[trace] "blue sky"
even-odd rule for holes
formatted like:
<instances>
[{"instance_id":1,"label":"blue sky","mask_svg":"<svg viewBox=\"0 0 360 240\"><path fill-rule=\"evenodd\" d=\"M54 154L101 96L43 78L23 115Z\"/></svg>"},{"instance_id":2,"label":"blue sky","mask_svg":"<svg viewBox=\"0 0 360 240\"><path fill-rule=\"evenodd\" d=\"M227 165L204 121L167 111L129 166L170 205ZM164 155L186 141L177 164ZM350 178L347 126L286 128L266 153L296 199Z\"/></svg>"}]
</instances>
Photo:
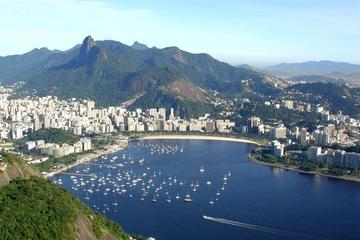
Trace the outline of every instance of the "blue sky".
<instances>
[{"instance_id":1,"label":"blue sky","mask_svg":"<svg viewBox=\"0 0 360 240\"><path fill-rule=\"evenodd\" d=\"M206 52L223 61L233 64L251 64L257 66L262 66L282 62L295 62L311 60L326 60L345 61L360 64L360 1L356 0L238 0L176 0L172 1L156 0L131 0L127 1L115 0L0 0L0 56L23 53L37 47L65 50L81 42L84 37L90 34L97 40L110 39L130 44L136 40L157 47L176 46L193 53Z\"/></svg>"}]
</instances>

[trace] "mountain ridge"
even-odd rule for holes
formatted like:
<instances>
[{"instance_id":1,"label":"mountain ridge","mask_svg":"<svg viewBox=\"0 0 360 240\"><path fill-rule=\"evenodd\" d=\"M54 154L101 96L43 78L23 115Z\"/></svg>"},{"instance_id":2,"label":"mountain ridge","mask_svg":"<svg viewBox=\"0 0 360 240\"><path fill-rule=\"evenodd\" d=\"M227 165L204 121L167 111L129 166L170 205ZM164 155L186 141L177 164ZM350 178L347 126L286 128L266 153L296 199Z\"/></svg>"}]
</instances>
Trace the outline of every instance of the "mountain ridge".
<instances>
[{"instance_id":1,"label":"mountain ridge","mask_svg":"<svg viewBox=\"0 0 360 240\"><path fill-rule=\"evenodd\" d=\"M282 63L275 65L268 66L263 68L266 71L272 74L286 74L291 76L300 75L322 75L331 74L336 72L340 72L345 74L356 73L360 72L360 65L346 62L338 62L326 60L321 60L319 61L310 61L295 63Z\"/></svg>"},{"instance_id":2,"label":"mountain ridge","mask_svg":"<svg viewBox=\"0 0 360 240\"><path fill-rule=\"evenodd\" d=\"M91 36L87 36L80 46L76 46L66 51L58 52L41 53L39 57L33 57L30 62L25 60L20 67L13 66L12 72L21 73L15 76L3 69L12 68L0 58L0 80L6 84L21 80L26 83L21 90L35 90L40 95L46 95L50 94L62 97L90 98L96 101L101 105L115 105L139 95L163 96L159 99L152 99L156 102L162 103L164 95L179 106L186 105L184 101L189 101L198 105L209 104L206 97L199 97L198 89L204 89L204 95L207 90L215 90L225 95L251 97L250 92L257 95L267 94L278 91L276 84L268 80L264 74L248 68L238 68L226 63L217 60L206 53L194 54L182 50L177 47L155 48L149 48L138 50L119 42L111 40L95 41ZM178 86L175 90L171 84L176 81Z\"/></svg>"}]
</instances>

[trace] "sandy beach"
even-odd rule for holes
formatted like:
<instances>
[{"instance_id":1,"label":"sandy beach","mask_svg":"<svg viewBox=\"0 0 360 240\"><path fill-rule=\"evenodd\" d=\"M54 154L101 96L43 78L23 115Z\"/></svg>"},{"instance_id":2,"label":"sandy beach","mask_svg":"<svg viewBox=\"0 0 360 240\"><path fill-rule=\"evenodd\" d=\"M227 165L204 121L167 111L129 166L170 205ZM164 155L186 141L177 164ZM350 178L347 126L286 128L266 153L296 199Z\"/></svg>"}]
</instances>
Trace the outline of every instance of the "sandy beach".
<instances>
[{"instance_id":1,"label":"sandy beach","mask_svg":"<svg viewBox=\"0 0 360 240\"><path fill-rule=\"evenodd\" d=\"M219 141L226 141L243 143L247 143L251 144L260 145L258 142L246 139L240 138L225 137L215 136L211 136L193 135L154 135L150 136L145 136L138 139L141 140L200 140Z\"/></svg>"}]
</instances>

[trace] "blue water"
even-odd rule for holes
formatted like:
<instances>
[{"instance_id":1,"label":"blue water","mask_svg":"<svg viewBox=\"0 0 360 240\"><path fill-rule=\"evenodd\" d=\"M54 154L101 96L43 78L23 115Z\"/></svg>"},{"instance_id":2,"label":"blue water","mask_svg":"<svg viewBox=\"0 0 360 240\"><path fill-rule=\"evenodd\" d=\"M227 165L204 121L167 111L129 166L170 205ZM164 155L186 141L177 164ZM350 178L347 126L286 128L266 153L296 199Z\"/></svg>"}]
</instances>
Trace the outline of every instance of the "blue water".
<instances>
[{"instance_id":1,"label":"blue water","mask_svg":"<svg viewBox=\"0 0 360 240\"><path fill-rule=\"evenodd\" d=\"M178 140L154 140L150 141L131 142L127 149L108 156L107 159L98 159L88 164L76 166L66 173L78 173L77 182L68 174L60 174L51 179L58 182L62 179L62 186L69 190L96 211L101 212L110 218L120 223L127 232L154 237L161 240L168 239L174 240L187 239L237 239L248 240L259 239L330 239L360 239L360 183L337 180L319 176L313 176L257 164L247 159L248 153L255 147L249 144L215 141ZM156 204L152 201L155 189L164 181L162 189L157 191ZM193 202L189 203L184 202L184 196L187 192L191 195ZM203 215L226 220L213 221L204 219ZM148 195L142 200L142 187L148 191ZM194 193L191 182L199 185ZM171 203L166 202L167 197L166 192L171 196ZM131 181L138 178L142 178L134 185ZM209 202L210 198L214 200L213 206ZM174 198L178 192L180 199ZM200 173L201 165L205 171ZM138 163L143 157L144 163ZM205 183L211 180L211 185ZM121 192L122 188L128 192ZM224 184L224 190L220 189ZM215 195L219 191L221 195ZM91 176L85 174L96 174Z\"/></svg>"}]
</instances>

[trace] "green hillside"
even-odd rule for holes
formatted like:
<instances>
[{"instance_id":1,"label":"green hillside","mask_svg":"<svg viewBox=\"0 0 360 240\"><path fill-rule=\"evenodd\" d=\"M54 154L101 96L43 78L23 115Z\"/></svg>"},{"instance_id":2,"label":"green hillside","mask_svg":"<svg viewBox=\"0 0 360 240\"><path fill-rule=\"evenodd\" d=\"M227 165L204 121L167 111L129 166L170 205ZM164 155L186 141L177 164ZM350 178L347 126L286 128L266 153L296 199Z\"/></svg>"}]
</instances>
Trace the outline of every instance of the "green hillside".
<instances>
[{"instance_id":1,"label":"green hillside","mask_svg":"<svg viewBox=\"0 0 360 240\"><path fill-rule=\"evenodd\" d=\"M64 190L39 177L32 177L26 180L22 179L15 180L8 185L0 189L0 239L14 239L18 240L23 239L75 239L79 234L79 227L81 232L82 230L79 221L90 223L87 230L89 234L93 233L99 239L107 235L120 239L130 239L118 225L106 219L99 215L95 214L76 199L71 194Z\"/></svg>"},{"instance_id":2,"label":"green hillside","mask_svg":"<svg viewBox=\"0 0 360 240\"><path fill-rule=\"evenodd\" d=\"M99 214L95 213L72 195L66 190L59 187L42 178L38 171L34 169L23 161L19 156L11 153L1 152L1 157L2 161L8 164L7 170L0 172L0 239L14 240L31 239L82 239L86 240L105 239L130 239L118 224L110 220Z\"/></svg>"}]
</instances>

